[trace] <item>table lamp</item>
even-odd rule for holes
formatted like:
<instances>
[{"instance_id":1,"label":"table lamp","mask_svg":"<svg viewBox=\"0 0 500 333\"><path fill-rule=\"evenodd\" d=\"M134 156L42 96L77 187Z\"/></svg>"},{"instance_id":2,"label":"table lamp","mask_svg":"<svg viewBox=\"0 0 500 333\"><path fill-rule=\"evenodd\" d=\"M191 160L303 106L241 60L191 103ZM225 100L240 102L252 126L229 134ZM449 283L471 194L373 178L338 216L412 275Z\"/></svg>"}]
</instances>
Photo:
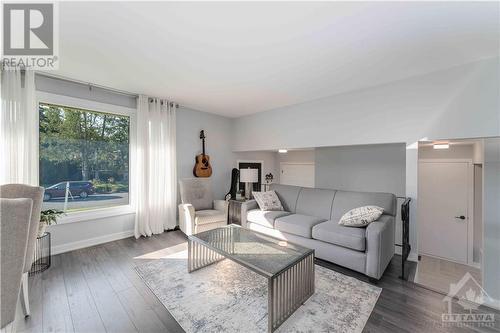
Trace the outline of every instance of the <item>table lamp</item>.
<instances>
[{"instance_id":1,"label":"table lamp","mask_svg":"<svg viewBox=\"0 0 500 333\"><path fill-rule=\"evenodd\" d=\"M240 182L246 183L245 184L245 198L248 200L252 199L251 198L252 188L254 183L258 182L258 169L252 169L248 168L246 169L240 169Z\"/></svg>"}]
</instances>

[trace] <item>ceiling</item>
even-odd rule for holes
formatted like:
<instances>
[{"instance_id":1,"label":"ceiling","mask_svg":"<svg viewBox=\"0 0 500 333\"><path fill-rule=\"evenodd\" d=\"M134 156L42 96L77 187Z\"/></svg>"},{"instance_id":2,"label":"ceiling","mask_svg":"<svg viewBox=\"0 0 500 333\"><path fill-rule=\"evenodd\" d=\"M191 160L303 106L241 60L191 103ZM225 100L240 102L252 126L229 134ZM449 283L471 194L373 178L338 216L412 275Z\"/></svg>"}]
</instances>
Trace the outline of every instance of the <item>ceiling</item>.
<instances>
[{"instance_id":1,"label":"ceiling","mask_svg":"<svg viewBox=\"0 0 500 333\"><path fill-rule=\"evenodd\" d=\"M422 2L418 3L402 2L324 2L320 3L282 2L201 2L59 2L60 66L59 75L131 92L169 98L185 106L204 111L235 117L385 83L489 57L498 56L500 35L499 2Z\"/></svg>"}]
</instances>

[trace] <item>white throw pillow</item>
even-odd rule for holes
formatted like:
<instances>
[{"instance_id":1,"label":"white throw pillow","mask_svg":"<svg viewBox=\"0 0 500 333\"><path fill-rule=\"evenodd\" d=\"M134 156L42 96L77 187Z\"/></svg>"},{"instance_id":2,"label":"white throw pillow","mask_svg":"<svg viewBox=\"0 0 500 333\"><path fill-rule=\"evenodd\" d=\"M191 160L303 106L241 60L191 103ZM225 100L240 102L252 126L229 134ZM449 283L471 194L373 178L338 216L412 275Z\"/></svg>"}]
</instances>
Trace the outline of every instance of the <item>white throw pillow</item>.
<instances>
[{"instance_id":1,"label":"white throw pillow","mask_svg":"<svg viewBox=\"0 0 500 333\"><path fill-rule=\"evenodd\" d=\"M275 191L273 189L272 191L260 192L253 192L253 195L258 204L260 209L262 210L273 211L282 211L284 210L280 200L279 199Z\"/></svg>"},{"instance_id":2,"label":"white throw pillow","mask_svg":"<svg viewBox=\"0 0 500 333\"><path fill-rule=\"evenodd\" d=\"M362 207L355 208L349 211L342 216L338 224L345 226L352 227L364 227L372 222L377 220L383 213L383 208L376 206L364 206Z\"/></svg>"}]
</instances>

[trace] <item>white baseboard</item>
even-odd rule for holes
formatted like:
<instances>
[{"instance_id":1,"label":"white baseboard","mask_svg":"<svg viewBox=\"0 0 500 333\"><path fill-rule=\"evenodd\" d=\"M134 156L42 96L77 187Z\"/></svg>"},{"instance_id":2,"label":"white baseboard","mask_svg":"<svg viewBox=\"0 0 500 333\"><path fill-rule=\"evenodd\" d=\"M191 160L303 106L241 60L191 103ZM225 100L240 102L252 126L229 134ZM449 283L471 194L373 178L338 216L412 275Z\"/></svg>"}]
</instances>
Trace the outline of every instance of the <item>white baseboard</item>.
<instances>
[{"instance_id":1,"label":"white baseboard","mask_svg":"<svg viewBox=\"0 0 500 333\"><path fill-rule=\"evenodd\" d=\"M418 256L416 252L410 251L409 255L407 259L407 261L418 262ZM397 246L395 246L395 254L400 255L401 255L402 251L401 252L401 247Z\"/></svg>"},{"instance_id":2,"label":"white baseboard","mask_svg":"<svg viewBox=\"0 0 500 333\"><path fill-rule=\"evenodd\" d=\"M54 255L75 250L92 246L108 242L130 237L134 235L134 230L127 231L105 235L93 238L78 241L59 245L52 247L52 254Z\"/></svg>"},{"instance_id":3,"label":"white baseboard","mask_svg":"<svg viewBox=\"0 0 500 333\"><path fill-rule=\"evenodd\" d=\"M416 252L410 251L410 253L407 260L410 261L414 262L418 262L418 254Z\"/></svg>"}]
</instances>

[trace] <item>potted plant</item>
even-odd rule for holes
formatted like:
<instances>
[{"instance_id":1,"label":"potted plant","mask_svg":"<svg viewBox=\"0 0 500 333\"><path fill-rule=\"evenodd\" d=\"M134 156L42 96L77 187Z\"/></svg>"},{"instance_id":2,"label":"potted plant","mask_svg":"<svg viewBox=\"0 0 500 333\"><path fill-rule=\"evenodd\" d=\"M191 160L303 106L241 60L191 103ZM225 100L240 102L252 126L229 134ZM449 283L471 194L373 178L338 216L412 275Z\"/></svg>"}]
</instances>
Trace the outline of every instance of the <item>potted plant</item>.
<instances>
[{"instance_id":1,"label":"potted plant","mask_svg":"<svg viewBox=\"0 0 500 333\"><path fill-rule=\"evenodd\" d=\"M49 209L47 210L41 211L40 221L39 226L38 233L38 237L40 237L44 235L47 227L48 225L57 224L57 220L61 215L65 214L64 212L59 210L53 209Z\"/></svg>"}]
</instances>

